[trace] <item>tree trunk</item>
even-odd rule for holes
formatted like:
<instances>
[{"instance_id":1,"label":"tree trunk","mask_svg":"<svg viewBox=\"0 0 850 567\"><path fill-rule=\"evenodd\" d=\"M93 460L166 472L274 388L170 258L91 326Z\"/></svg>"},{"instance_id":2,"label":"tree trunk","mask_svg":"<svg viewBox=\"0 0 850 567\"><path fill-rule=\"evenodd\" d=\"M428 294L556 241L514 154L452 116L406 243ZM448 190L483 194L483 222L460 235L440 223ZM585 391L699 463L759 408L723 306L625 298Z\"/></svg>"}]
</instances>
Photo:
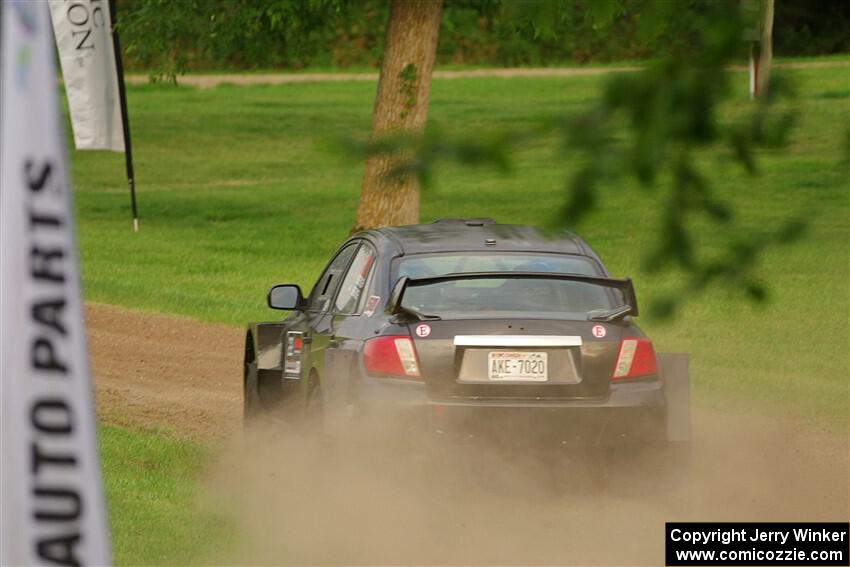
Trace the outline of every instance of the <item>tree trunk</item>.
<instances>
[{"instance_id":1,"label":"tree trunk","mask_svg":"<svg viewBox=\"0 0 850 567\"><path fill-rule=\"evenodd\" d=\"M442 0L392 0L382 64L373 114L372 139L398 133L417 134L425 130L432 73L436 52L442 9ZM367 160L361 190L360 200L352 232L375 227L419 223L419 185L415 175L395 176L389 175L406 158L402 151L372 155Z\"/></svg>"},{"instance_id":2,"label":"tree trunk","mask_svg":"<svg viewBox=\"0 0 850 567\"><path fill-rule=\"evenodd\" d=\"M761 53L759 59L759 79L758 90L759 96L764 96L767 92L770 71L772 60L772 36L774 17L774 0L764 0L762 15L761 36Z\"/></svg>"}]
</instances>

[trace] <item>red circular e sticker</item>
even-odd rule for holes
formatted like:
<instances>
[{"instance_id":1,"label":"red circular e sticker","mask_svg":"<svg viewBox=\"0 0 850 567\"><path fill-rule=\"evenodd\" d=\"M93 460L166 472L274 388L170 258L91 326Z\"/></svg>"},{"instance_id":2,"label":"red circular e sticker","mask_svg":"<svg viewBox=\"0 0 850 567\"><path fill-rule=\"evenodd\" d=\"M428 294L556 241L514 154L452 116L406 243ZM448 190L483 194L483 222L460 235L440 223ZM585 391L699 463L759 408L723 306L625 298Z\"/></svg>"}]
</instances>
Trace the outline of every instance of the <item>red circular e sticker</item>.
<instances>
[{"instance_id":1,"label":"red circular e sticker","mask_svg":"<svg viewBox=\"0 0 850 567\"><path fill-rule=\"evenodd\" d=\"M595 325L592 329L592 333L594 337L599 338L603 338L607 335L607 331L605 327L601 325Z\"/></svg>"},{"instance_id":2,"label":"red circular e sticker","mask_svg":"<svg viewBox=\"0 0 850 567\"><path fill-rule=\"evenodd\" d=\"M431 333L431 329L430 325L426 324L420 324L415 328L415 332L417 336L423 338L428 337Z\"/></svg>"}]
</instances>

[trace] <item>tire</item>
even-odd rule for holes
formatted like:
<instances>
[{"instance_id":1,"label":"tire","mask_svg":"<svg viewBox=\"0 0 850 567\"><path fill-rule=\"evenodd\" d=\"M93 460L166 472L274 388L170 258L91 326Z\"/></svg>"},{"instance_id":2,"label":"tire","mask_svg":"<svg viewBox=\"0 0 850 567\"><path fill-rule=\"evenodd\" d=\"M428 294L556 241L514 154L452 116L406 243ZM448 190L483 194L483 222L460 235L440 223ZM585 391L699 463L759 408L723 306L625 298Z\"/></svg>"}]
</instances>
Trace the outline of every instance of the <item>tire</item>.
<instances>
[{"instance_id":1,"label":"tire","mask_svg":"<svg viewBox=\"0 0 850 567\"><path fill-rule=\"evenodd\" d=\"M243 387L243 420L246 424L256 420L262 412L262 409L259 390L257 367L256 360L245 364Z\"/></svg>"}]
</instances>

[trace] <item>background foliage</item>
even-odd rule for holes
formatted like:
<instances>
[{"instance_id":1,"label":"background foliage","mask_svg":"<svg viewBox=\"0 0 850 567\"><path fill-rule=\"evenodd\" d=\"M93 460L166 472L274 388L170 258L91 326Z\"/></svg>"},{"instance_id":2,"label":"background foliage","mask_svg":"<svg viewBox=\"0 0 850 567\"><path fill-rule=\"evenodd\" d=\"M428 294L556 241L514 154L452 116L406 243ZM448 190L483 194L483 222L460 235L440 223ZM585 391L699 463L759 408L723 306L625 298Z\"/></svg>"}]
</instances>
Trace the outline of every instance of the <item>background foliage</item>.
<instances>
[{"instance_id":1,"label":"background foliage","mask_svg":"<svg viewBox=\"0 0 850 567\"><path fill-rule=\"evenodd\" d=\"M225 69L229 70L376 67L380 64L389 3L384 0L272 0L261 2L248 0L118 0L118 20L129 69L150 70L172 76L188 70ZM658 56L697 33L700 14L718 3L711 0L681 0L669 3L668 15L648 32L640 20L653 0L624 0L620 3L583 0L532 2L503 2L496 0L446 0L438 49L438 64L513 66L620 61ZM850 50L850 2L777 0L774 30L775 54L782 56L844 53ZM737 6L739 0L726 0L722 3Z\"/></svg>"},{"instance_id":2,"label":"background foliage","mask_svg":"<svg viewBox=\"0 0 850 567\"><path fill-rule=\"evenodd\" d=\"M567 176L561 215L552 228L571 228L600 207L605 185L622 188L630 177L643 192L656 194L663 216L653 230L657 240L642 252L645 270L655 274L682 272L688 281L676 291L657 298L650 306L649 314L670 318L680 304L714 284L724 284L758 302L766 300L769 289L751 270L766 247L785 244L799 237L808 223L802 218L777 219L769 235L757 239L740 237L734 206L716 195L706 168L699 165L699 156L720 150L724 160L755 176L759 171L756 151L782 148L797 119L793 103L793 84L777 69L772 73L767 91L755 101L736 104L734 118L721 118L722 101L738 97L730 87L735 72L730 67L741 47L743 31L752 23L736 3L714 2L707 5L693 4L689 9L688 27L681 27L665 38L665 52L632 73L611 73L596 99L580 109L564 107L535 126L507 124L497 136L483 139L477 131L448 135L433 128L423 137L394 136L389 139L368 140L358 146L368 154L387 154L399 150L413 158L401 161L393 175L417 175L426 186L440 163L446 159L469 165L493 164L500 171L509 170L518 145L555 135L553 150L564 159L576 159L581 165ZM669 34L668 22L681 18L683 3L656 1L645 4L636 34L651 43L656 36ZM539 10L526 10L512 19L522 25L527 21L541 34L555 33L546 22L559 21L562 14L576 7L574 3L534 3ZM706 256L700 244L698 223L707 221L728 237L723 252ZM600 1L587 16L604 28L623 11L624 3Z\"/></svg>"}]
</instances>

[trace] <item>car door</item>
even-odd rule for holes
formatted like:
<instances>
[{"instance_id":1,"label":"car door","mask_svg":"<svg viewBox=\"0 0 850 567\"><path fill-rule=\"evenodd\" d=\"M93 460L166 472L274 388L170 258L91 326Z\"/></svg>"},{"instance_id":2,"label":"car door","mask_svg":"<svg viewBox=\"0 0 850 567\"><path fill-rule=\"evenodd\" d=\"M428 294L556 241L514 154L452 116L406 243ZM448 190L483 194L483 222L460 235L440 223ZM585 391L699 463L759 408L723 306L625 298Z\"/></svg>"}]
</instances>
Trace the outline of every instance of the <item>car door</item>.
<instances>
[{"instance_id":1,"label":"car door","mask_svg":"<svg viewBox=\"0 0 850 567\"><path fill-rule=\"evenodd\" d=\"M304 324L300 331L304 333L303 340L305 347L303 360L307 361L302 370L302 376L307 380L310 376L310 372L315 371L319 378L319 387L326 377L325 364L325 351L333 331L332 323L334 298L350 263L360 245L360 241L353 241L342 247L328 265L316 283L308 298L303 320Z\"/></svg>"},{"instance_id":2,"label":"car door","mask_svg":"<svg viewBox=\"0 0 850 567\"><path fill-rule=\"evenodd\" d=\"M375 248L365 240L358 249L341 282L334 300L330 322L331 334L325 355L325 370L322 395L327 417L331 419L344 415L346 407L350 403L351 391L350 374L355 361L362 338L362 315L368 295L365 290L369 289L370 279L373 273L377 255Z\"/></svg>"}]
</instances>

